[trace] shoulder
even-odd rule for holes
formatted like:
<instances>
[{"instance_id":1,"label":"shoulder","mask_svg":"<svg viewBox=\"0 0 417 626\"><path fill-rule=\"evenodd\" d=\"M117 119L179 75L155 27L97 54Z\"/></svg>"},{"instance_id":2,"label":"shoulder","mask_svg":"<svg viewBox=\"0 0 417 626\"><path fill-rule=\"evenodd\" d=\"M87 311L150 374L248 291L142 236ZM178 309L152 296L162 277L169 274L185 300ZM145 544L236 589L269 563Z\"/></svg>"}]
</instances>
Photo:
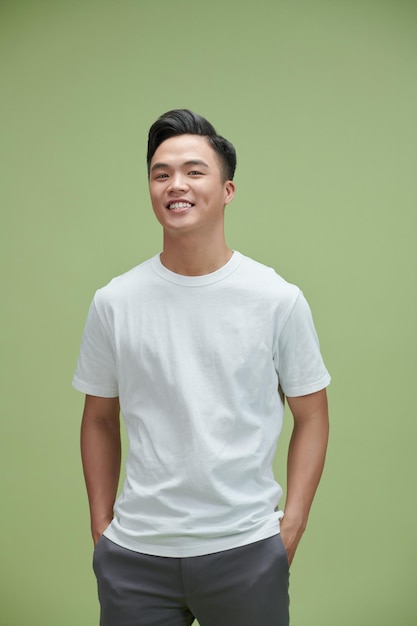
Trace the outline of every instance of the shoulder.
<instances>
[{"instance_id":1,"label":"shoulder","mask_svg":"<svg viewBox=\"0 0 417 626\"><path fill-rule=\"evenodd\" d=\"M106 308L107 306L125 302L127 300L129 300L132 295L136 295L143 287L151 282L155 274L152 269L153 257L143 262L120 275L116 276L107 284L96 291L94 299L96 306Z\"/></svg>"},{"instance_id":2,"label":"shoulder","mask_svg":"<svg viewBox=\"0 0 417 626\"><path fill-rule=\"evenodd\" d=\"M240 267L240 274L242 279L255 290L275 298L283 299L288 301L295 302L300 292L299 287L289 282L284 278L272 267L266 265L246 256L242 255L242 261Z\"/></svg>"}]
</instances>

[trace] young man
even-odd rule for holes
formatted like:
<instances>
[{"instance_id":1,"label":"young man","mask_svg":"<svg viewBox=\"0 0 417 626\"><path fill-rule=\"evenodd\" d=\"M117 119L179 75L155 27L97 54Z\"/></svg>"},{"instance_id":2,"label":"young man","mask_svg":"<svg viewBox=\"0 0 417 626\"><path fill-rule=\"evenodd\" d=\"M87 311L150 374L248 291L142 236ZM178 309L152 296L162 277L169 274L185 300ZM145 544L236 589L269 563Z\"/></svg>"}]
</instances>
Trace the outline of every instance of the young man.
<instances>
[{"instance_id":1,"label":"young man","mask_svg":"<svg viewBox=\"0 0 417 626\"><path fill-rule=\"evenodd\" d=\"M96 293L90 309L73 386L86 394L81 437L82 457L91 514L91 527L95 545L94 564L101 606L101 626L185 626L197 619L201 626L288 626L288 569L304 530L324 463L328 434L326 390L330 378L322 360L309 308L300 290L282 279L272 270L228 248L224 234L224 212L234 195L235 149L203 118L185 109L163 114L150 129L147 156L151 203L163 230L163 252L117 278ZM279 387L283 390L295 420L288 456L288 474L285 513L277 507L283 491L273 477L272 465L285 407ZM119 409L123 414L129 439L125 487L115 503L120 469Z\"/></svg>"}]
</instances>

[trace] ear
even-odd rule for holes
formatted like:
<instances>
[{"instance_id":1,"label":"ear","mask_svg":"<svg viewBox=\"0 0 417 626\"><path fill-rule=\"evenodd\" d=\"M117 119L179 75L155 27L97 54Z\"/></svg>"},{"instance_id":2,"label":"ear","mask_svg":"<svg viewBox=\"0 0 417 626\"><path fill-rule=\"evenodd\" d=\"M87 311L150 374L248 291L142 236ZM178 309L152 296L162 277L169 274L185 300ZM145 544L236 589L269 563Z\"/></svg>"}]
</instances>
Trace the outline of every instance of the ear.
<instances>
[{"instance_id":1,"label":"ear","mask_svg":"<svg viewBox=\"0 0 417 626\"><path fill-rule=\"evenodd\" d=\"M230 180L226 181L224 188L225 197L224 201L225 205L230 203L233 199L235 192L235 185L233 181Z\"/></svg>"}]
</instances>

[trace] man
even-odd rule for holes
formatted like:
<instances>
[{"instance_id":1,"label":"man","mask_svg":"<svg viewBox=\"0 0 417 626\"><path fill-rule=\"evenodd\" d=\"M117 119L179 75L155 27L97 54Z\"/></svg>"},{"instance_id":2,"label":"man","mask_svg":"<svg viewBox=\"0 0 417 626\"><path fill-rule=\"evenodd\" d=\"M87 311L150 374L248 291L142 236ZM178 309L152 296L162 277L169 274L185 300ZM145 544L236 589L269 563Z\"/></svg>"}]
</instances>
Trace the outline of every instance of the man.
<instances>
[{"instance_id":1,"label":"man","mask_svg":"<svg viewBox=\"0 0 417 626\"><path fill-rule=\"evenodd\" d=\"M328 434L326 390L330 378L322 360L309 308L300 290L282 279L272 270L228 248L224 233L224 212L234 195L235 149L203 118L185 109L163 114L150 128L147 157L151 203L163 230L163 251L97 291L90 309L73 386L86 394L81 437L82 457L91 514L91 527L95 545L94 562L101 608L101 626L185 626L197 619L202 626L288 626L288 570L303 532L324 463ZM288 456L288 474L285 513L277 507L283 491L273 477L272 464L283 417L284 405L282 388L295 421ZM125 420L129 441L125 485L115 504L120 468L119 408Z\"/></svg>"}]
</instances>

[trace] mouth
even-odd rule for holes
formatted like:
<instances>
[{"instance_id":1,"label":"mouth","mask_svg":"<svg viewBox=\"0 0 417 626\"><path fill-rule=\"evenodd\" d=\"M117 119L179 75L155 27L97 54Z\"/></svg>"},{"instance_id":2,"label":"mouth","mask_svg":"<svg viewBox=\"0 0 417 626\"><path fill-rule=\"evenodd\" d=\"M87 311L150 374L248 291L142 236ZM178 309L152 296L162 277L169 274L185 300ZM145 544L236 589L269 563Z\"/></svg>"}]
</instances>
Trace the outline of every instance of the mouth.
<instances>
[{"instance_id":1,"label":"mouth","mask_svg":"<svg viewBox=\"0 0 417 626\"><path fill-rule=\"evenodd\" d=\"M172 202L167 205L167 209L173 211L180 211L186 209L192 208L194 206L192 203L184 201L174 201L176 202Z\"/></svg>"}]
</instances>

